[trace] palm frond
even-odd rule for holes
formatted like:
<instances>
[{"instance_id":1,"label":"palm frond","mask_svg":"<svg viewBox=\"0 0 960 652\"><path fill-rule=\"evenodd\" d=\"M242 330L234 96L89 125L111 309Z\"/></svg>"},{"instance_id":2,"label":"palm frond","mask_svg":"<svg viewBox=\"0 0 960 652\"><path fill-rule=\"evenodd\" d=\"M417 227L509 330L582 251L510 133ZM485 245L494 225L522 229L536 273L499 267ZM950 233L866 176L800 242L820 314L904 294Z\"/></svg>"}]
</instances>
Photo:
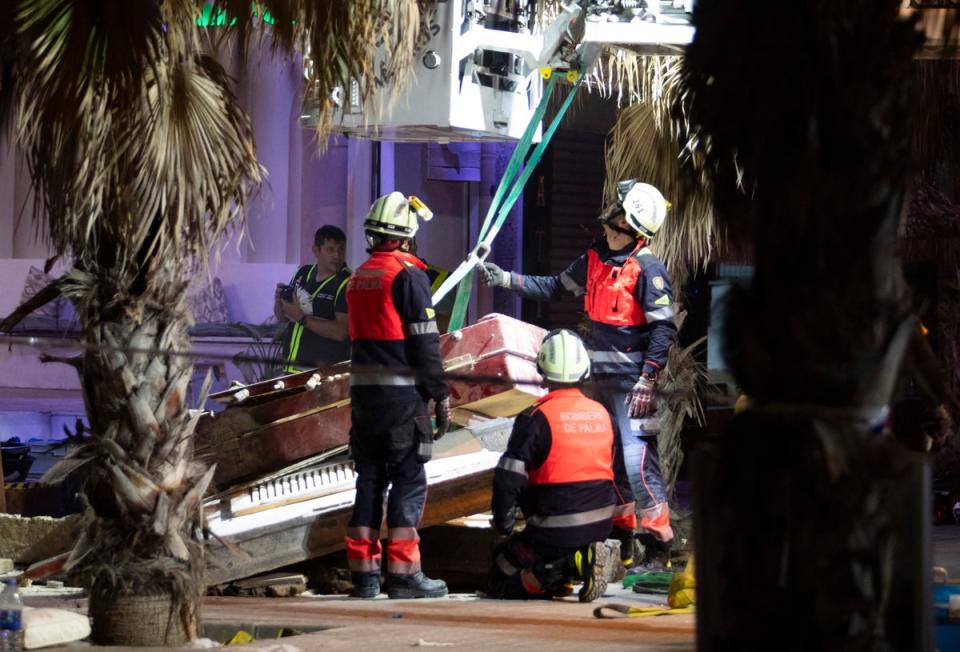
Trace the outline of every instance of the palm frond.
<instances>
[{"instance_id":1,"label":"palm frond","mask_svg":"<svg viewBox=\"0 0 960 652\"><path fill-rule=\"evenodd\" d=\"M16 93L16 37L15 6L13 2L0 3L0 144L2 144L9 131L13 119Z\"/></svg>"},{"instance_id":2,"label":"palm frond","mask_svg":"<svg viewBox=\"0 0 960 652\"><path fill-rule=\"evenodd\" d=\"M204 264L208 251L227 227L240 217L246 196L262 179L248 119L238 108L225 72L210 56L187 54L192 35L160 20L139 22L121 37L87 16L77 19L70 2L38 2L36 11L26 2L19 15L26 42L33 44L24 55L36 74L22 83L18 140L26 152L39 203L50 221L49 235L56 250L70 255L84 268L121 266L166 256ZM122 66L107 64L114 47L130 47L130 60ZM78 42L96 44L84 65L76 67ZM49 21L63 20L68 26L51 34ZM129 43L142 44L139 51Z\"/></svg>"},{"instance_id":3,"label":"palm frond","mask_svg":"<svg viewBox=\"0 0 960 652\"><path fill-rule=\"evenodd\" d=\"M641 56L622 53L608 58L605 66L599 66L594 76L602 94L626 93L626 99L635 102L620 110L616 124L609 134L606 153L605 203L615 198L615 183L621 179L638 178L657 187L673 205L666 222L651 245L665 262L675 283L681 284L699 267L703 267L723 246L723 238L714 221L710 183L705 174L696 141L690 140L680 74L681 61L679 57ZM685 167L693 174L686 174Z\"/></svg>"},{"instance_id":4,"label":"palm frond","mask_svg":"<svg viewBox=\"0 0 960 652\"><path fill-rule=\"evenodd\" d=\"M83 529L95 548L78 551L75 561L94 577L94 592L169 590L183 608L191 611L203 587L202 547L195 534L203 529L203 515L196 507L210 477L204 465L191 463L194 419L185 406L186 387L191 377L190 363L178 358L147 355L146 350L179 350L188 346L186 328L190 321L184 299L189 275L206 267L208 253L230 228L241 228L245 201L262 179L249 120L239 107L224 69L201 50L193 0L118 3L92 0L23 0L16 11L16 136L28 163L39 212L47 216L50 242L57 253L73 259L74 266L65 277L62 290L77 306L87 346L79 369L92 437L55 474L70 473L83 479L86 512Z\"/></svg>"},{"instance_id":5,"label":"palm frond","mask_svg":"<svg viewBox=\"0 0 960 652\"><path fill-rule=\"evenodd\" d=\"M702 337L686 347L676 346L671 347L666 367L657 384L666 396L661 400L659 409L660 431L657 442L663 482L668 496L672 496L678 474L684 458L682 435L684 427L688 420L701 427L705 422L705 415L699 395L705 388L708 376L705 366L697 357L706 342L706 338Z\"/></svg>"}]
</instances>

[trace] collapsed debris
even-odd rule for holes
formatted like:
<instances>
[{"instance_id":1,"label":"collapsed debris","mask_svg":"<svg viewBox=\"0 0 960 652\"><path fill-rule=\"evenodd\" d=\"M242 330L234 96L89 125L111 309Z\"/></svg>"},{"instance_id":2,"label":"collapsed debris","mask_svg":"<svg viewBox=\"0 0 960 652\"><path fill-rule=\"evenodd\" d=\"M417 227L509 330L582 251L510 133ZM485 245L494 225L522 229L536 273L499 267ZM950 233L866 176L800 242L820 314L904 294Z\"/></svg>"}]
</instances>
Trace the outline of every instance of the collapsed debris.
<instances>
[{"instance_id":1,"label":"collapsed debris","mask_svg":"<svg viewBox=\"0 0 960 652\"><path fill-rule=\"evenodd\" d=\"M208 526L213 537L208 548L208 584L215 585L249 577L341 550L354 499L355 475L346 447L350 429L349 370L345 363L323 371L310 371L230 389L210 397L227 406L222 412L205 415L197 425L197 454L217 466L214 482L219 492L205 503ZM429 490L421 527L427 527L488 510L490 504L493 470L509 436L514 416L543 395L535 357L546 331L509 317L493 314L466 328L441 336L440 348L446 373L451 374L450 396L454 422L466 427L449 433L434 446L434 457L426 466Z\"/></svg>"}]
</instances>

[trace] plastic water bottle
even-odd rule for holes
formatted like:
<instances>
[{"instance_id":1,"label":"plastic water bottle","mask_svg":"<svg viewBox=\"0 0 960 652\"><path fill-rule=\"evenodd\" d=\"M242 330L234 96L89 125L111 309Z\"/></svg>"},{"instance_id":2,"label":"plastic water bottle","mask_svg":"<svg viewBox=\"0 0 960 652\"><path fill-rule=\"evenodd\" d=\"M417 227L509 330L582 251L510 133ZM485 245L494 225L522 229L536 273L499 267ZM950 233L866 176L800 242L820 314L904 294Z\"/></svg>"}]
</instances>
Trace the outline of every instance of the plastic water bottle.
<instances>
[{"instance_id":1,"label":"plastic water bottle","mask_svg":"<svg viewBox=\"0 0 960 652\"><path fill-rule=\"evenodd\" d=\"M15 578L4 578L5 587L0 596L0 652L23 652L23 622L22 618L23 606Z\"/></svg>"}]
</instances>

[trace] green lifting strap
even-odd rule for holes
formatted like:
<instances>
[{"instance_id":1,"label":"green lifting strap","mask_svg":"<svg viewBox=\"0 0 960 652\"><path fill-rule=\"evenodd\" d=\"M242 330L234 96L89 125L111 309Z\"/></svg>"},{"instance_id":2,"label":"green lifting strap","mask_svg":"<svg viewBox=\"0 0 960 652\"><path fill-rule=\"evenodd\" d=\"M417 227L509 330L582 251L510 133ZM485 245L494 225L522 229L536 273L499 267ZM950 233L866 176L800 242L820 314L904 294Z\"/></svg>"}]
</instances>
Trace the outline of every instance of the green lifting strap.
<instances>
[{"instance_id":1,"label":"green lifting strap","mask_svg":"<svg viewBox=\"0 0 960 652\"><path fill-rule=\"evenodd\" d=\"M525 139L530 132L531 138L526 143L522 140L515 150L507 170L499 185L493 201L481 228L479 237L478 248L483 244L488 250L541 158L581 85L585 75L581 74L568 94L553 120L529 158L521 173L513 180L520 163L525 156L526 151L521 152L521 145L525 145L528 150L536 122L532 121L524 135ZM447 332L461 329L465 323L466 313L472 288L473 272L471 269L459 284ZM553 88L555 75L553 75L544 94L541 104L543 109ZM543 116L539 106L533 118L538 121ZM502 204L498 205L509 185L510 190ZM496 211L496 219L490 221Z\"/></svg>"},{"instance_id":2,"label":"green lifting strap","mask_svg":"<svg viewBox=\"0 0 960 652\"><path fill-rule=\"evenodd\" d=\"M515 148L495 194L481 225L478 240L482 241L490 228L504 195L516 175L528 153L539 124L547 110L547 105L557 84L556 75L551 75L540 101ZM457 295L453 303L453 307L447 332L461 329L466 318L470 295L473 290L473 270L469 270L457 287Z\"/></svg>"},{"instance_id":3,"label":"green lifting strap","mask_svg":"<svg viewBox=\"0 0 960 652\"><path fill-rule=\"evenodd\" d=\"M542 97L520 140L515 148L504 174L488 209L479 233L478 240L482 240L485 236L499 207L509 185L517 174L522 163L530 149L537 127L543 118L549 101L556 84L556 75L551 75Z\"/></svg>"}]
</instances>

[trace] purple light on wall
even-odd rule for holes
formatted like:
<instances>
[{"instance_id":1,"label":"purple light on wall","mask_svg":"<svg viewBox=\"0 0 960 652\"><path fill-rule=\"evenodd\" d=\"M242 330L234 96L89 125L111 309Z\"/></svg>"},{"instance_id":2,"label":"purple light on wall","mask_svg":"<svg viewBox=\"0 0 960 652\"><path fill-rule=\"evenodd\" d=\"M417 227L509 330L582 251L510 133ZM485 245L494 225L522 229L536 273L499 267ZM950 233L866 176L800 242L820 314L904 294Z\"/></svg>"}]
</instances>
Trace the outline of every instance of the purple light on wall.
<instances>
[{"instance_id":1,"label":"purple light on wall","mask_svg":"<svg viewBox=\"0 0 960 652\"><path fill-rule=\"evenodd\" d=\"M511 209L497 237L496 244L491 253L492 261L503 269L519 271L523 269L522 251L523 217L523 194L522 192ZM483 147L491 149L494 177L491 185L485 177L481 182L481 214L485 214L497 186L504 175L516 145L509 142L489 143ZM514 292L494 291L494 311L519 318L520 314L520 299Z\"/></svg>"}]
</instances>

